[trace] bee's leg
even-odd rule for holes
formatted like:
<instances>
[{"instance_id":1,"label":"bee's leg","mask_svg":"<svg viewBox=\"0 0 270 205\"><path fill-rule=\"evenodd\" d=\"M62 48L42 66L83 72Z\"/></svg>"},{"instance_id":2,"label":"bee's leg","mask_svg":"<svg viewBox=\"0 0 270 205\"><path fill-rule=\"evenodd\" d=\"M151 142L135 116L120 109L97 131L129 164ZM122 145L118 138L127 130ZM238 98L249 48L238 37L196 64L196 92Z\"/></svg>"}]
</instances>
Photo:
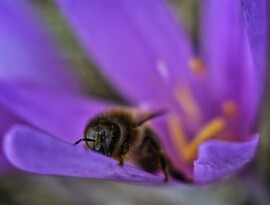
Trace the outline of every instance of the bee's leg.
<instances>
[{"instance_id":1,"label":"bee's leg","mask_svg":"<svg viewBox=\"0 0 270 205\"><path fill-rule=\"evenodd\" d=\"M126 157L126 155L125 154L121 154L120 157L119 162L118 160L118 164L121 168L123 166L124 160Z\"/></svg>"},{"instance_id":2,"label":"bee's leg","mask_svg":"<svg viewBox=\"0 0 270 205\"><path fill-rule=\"evenodd\" d=\"M131 145L129 143L125 142L121 148L119 154L120 152L120 158L118 162L118 165L122 167L125 159L129 150Z\"/></svg>"},{"instance_id":3,"label":"bee's leg","mask_svg":"<svg viewBox=\"0 0 270 205\"><path fill-rule=\"evenodd\" d=\"M158 155L158 158L159 164L164 174L164 180L162 181L167 182L168 180L168 169L166 159L164 154L162 150L158 144L153 138L148 135L146 135L143 140L141 145L140 145L139 149L143 149L144 146L149 142L151 146L155 149Z\"/></svg>"},{"instance_id":4,"label":"bee's leg","mask_svg":"<svg viewBox=\"0 0 270 205\"><path fill-rule=\"evenodd\" d=\"M166 160L162 151L163 150L159 150L159 162L162 170L164 174L164 178L163 180L164 182L168 182L168 169Z\"/></svg>"}]
</instances>

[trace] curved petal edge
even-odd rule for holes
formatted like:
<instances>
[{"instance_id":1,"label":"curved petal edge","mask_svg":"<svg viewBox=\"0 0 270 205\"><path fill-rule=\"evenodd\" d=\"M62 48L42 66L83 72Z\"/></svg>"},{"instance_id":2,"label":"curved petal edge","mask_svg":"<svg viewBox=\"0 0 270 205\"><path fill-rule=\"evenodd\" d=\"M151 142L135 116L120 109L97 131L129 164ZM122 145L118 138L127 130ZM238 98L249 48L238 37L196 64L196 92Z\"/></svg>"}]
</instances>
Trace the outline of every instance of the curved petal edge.
<instances>
[{"instance_id":1,"label":"curved petal edge","mask_svg":"<svg viewBox=\"0 0 270 205\"><path fill-rule=\"evenodd\" d=\"M142 184L152 184L163 183L162 178L132 167L127 165L123 167L119 167L116 161L112 159L81 148L75 147L56 138L54 138L33 128L22 125L16 125L7 132L4 139L4 151L9 161L18 168L32 173L43 174L67 176L103 179Z\"/></svg>"},{"instance_id":2,"label":"curved petal edge","mask_svg":"<svg viewBox=\"0 0 270 205\"><path fill-rule=\"evenodd\" d=\"M255 134L253 140L245 142L237 142L239 143L231 142L227 142L219 140L214 140L208 141L204 143L200 146L199 151L198 159L194 163L194 181L201 183L214 181L229 175L237 171L242 168L248 163L250 162L254 155L259 141L259 136Z\"/></svg>"}]
</instances>

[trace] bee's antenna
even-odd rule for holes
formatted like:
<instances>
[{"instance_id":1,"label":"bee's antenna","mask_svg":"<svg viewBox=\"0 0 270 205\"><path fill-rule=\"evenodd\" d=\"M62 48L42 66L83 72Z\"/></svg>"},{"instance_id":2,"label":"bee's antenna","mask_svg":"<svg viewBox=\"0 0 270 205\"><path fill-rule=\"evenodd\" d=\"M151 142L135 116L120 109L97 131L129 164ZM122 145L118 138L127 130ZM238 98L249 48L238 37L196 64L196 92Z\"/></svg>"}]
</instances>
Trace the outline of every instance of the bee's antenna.
<instances>
[{"instance_id":1,"label":"bee's antenna","mask_svg":"<svg viewBox=\"0 0 270 205\"><path fill-rule=\"evenodd\" d=\"M160 116L168 112L166 111L168 110L163 109L163 110L158 111L147 116L145 116L147 117L137 123L137 126L140 126L146 122L152 119Z\"/></svg>"},{"instance_id":2,"label":"bee's antenna","mask_svg":"<svg viewBox=\"0 0 270 205\"><path fill-rule=\"evenodd\" d=\"M82 141L93 141L95 140L84 138L82 138L80 139L73 144L73 145L77 145L78 144Z\"/></svg>"}]
</instances>

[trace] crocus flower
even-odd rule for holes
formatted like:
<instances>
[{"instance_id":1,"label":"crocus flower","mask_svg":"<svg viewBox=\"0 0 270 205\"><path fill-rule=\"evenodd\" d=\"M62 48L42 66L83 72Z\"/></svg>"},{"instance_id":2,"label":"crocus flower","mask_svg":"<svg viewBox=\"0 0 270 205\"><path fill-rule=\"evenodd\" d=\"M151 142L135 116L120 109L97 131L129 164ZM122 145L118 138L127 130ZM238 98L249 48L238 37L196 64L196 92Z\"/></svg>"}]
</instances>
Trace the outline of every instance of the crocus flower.
<instances>
[{"instance_id":1,"label":"crocus flower","mask_svg":"<svg viewBox=\"0 0 270 205\"><path fill-rule=\"evenodd\" d=\"M196 182L207 182L219 179L239 170L251 160L255 152L259 138L256 128L256 118L262 92L264 71L266 11L265 1L245 0L241 8L239 1L229 0L224 1L206 0L202 1L201 22L201 48L195 52L187 35L165 2L157 0L139 1L111 0L57 0L60 9L66 17L86 52L97 64L100 70L112 85L125 97L132 107L149 111L160 109L168 109L168 114L152 121L151 125L160 137L164 149L176 167ZM95 100L90 100L78 93L63 89L53 88L45 84L30 82L24 83L11 80L7 82L1 82L0 102L29 125L15 125L5 134L4 150L8 159L14 166L33 173L83 177L142 183L163 183L162 176L148 173L128 165L120 168L115 160L71 145L81 137L85 125L95 114L112 108L116 105ZM22 32L30 32L22 29Z\"/></svg>"}]
</instances>

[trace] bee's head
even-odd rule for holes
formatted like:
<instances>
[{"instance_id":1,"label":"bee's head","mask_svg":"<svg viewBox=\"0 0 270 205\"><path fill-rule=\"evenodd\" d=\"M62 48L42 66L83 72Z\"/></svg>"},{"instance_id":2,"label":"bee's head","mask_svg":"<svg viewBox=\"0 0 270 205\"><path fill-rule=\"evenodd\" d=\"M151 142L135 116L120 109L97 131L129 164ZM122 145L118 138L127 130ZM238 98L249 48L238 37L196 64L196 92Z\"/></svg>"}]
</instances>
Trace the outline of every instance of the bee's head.
<instances>
[{"instance_id":1,"label":"bee's head","mask_svg":"<svg viewBox=\"0 0 270 205\"><path fill-rule=\"evenodd\" d=\"M87 147L88 147L92 150L105 155L110 156L111 154L111 150L113 150L113 146L114 146L116 141L116 137L120 136L120 127L116 124L93 124L95 125L91 125L86 129L85 134L85 138L83 139L86 143Z\"/></svg>"}]
</instances>

